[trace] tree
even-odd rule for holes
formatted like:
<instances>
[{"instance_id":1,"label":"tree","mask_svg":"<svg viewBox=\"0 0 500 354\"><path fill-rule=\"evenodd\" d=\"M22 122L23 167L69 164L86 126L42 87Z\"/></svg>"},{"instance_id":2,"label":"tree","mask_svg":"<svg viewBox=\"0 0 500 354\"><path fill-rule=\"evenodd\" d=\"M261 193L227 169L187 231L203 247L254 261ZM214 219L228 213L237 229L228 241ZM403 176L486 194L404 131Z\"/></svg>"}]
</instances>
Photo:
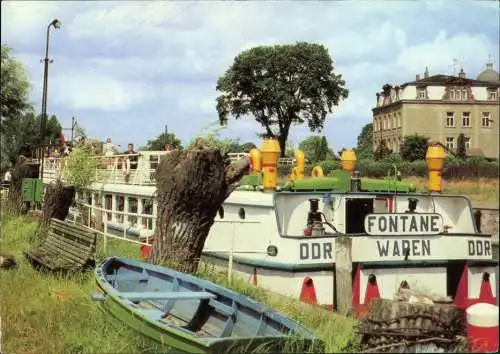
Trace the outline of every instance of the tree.
<instances>
[{"instance_id":1,"label":"tree","mask_svg":"<svg viewBox=\"0 0 500 354\"><path fill-rule=\"evenodd\" d=\"M195 273L197 269L206 238L219 208L223 202L237 186L241 177L247 173L249 165L248 158L243 158L229 165L224 158L220 149L207 146L203 138L198 138L192 145L185 150L176 150L162 157L156 171L158 208L156 226L150 258L151 263L160 264L167 262L169 266L186 273Z\"/></svg>"},{"instance_id":2,"label":"tree","mask_svg":"<svg viewBox=\"0 0 500 354\"><path fill-rule=\"evenodd\" d=\"M35 120L29 100L30 85L24 66L11 56L11 49L4 45L1 46L0 87L1 123L0 127L1 155L1 168L3 169L16 164L18 156L29 151L36 135Z\"/></svg>"},{"instance_id":3,"label":"tree","mask_svg":"<svg viewBox=\"0 0 500 354\"><path fill-rule=\"evenodd\" d=\"M1 149L1 162L2 168L4 168L15 165L17 160L20 155L28 156L31 155L32 150L36 144L38 137L38 128L35 116L33 112L27 112L11 118L3 120L0 128L1 134L1 139L0 143Z\"/></svg>"},{"instance_id":4,"label":"tree","mask_svg":"<svg viewBox=\"0 0 500 354\"><path fill-rule=\"evenodd\" d=\"M10 119L21 116L23 113L31 108L29 101L30 84L23 65L11 56L12 49L3 44L1 47L0 85L1 111L1 118L3 124L5 119Z\"/></svg>"},{"instance_id":5,"label":"tree","mask_svg":"<svg viewBox=\"0 0 500 354\"><path fill-rule=\"evenodd\" d=\"M217 99L217 108L220 124L227 124L229 114L238 118L251 114L265 130L259 136L278 139L281 149L282 156L285 156L287 139L292 125L307 123L312 132L322 130L327 114L332 112L332 108L348 96L348 90L344 87L345 83L341 75L335 75L332 59L324 45L301 42L295 44L266 46L260 46L244 51L237 56L232 65L217 82L216 89L222 93Z\"/></svg>"},{"instance_id":6,"label":"tree","mask_svg":"<svg viewBox=\"0 0 500 354\"><path fill-rule=\"evenodd\" d=\"M379 160L382 159L383 159L388 156L393 152L387 147L386 142L383 138L375 150L374 157Z\"/></svg>"},{"instance_id":7,"label":"tree","mask_svg":"<svg viewBox=\"0 0 500 354\"><path fill-rule=\"evenodd\" d=\"M371 159L374 157L373 152L373 124L368 122L362 129L360 135L358 135L357 140L356 154L358 159Z\"/></svg>"},{"instance_id":8,"label":"tree","mask_svg":"<svg viewBox=\"0 0 500 354\"><path fill-rule=\"evenodd\" d=\"M312 163L323 161L333 157L333 151L329 147L325 136L311 136L303 140L299 145L299 149L304 152L306 158Z\"/></svg>"},{"instance_id":9,"label":"tree","mask_svg":"<svg viewBox=\"0 0 500 354\"><path fill-rule=\"evenodd\" d=\"M462 133L460 133L457 139L457 149L456 156L461 159L463 160L466 159L467 155L466 142L465 135Z\"/></svg>"},{"instance_id":10,"label":"tree","mask_svg":"<svg viewBox=\"0 0 500 354\"><path fill-rule=\"evenodd\" d=\"M239 139L233 139L229 144L227 152L230 153L248 153L251 149L256 148L255 144L251 142L248 142L241 144Z\"/></svg>"},{"instance_id":11,"label":"tree","mask_svg":"<svg viewBox=\"0 0 500 354\"><path fill-rule=\"evenodd\" d=\"M182 149L182 144L180 139L173 133L164 132L160 134L154 139L147 141L147 144L144 150L155 151L161 151L165 150L165 145L170 145L174 149Z\"/></svg>"},{"instance_id":12,"label":"tree","mask_svg":"<svg viewBox=\"0 0 500 354\"><path fill-rule=\"evenodd\" d=\"M400 150L401 155L403 159L407 161L424 160L427 151L428 143L429 138L427 137L416 134L412 135L408 135L404 137L404 140Z\"/></svg>"}]
</instances>

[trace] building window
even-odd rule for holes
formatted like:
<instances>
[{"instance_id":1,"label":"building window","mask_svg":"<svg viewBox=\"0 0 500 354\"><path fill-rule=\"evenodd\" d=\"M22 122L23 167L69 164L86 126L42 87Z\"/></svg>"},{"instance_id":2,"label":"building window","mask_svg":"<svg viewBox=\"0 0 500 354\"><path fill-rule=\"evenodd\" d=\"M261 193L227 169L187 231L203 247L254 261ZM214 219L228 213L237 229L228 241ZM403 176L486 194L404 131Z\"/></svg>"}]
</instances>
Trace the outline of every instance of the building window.
<instances>
[{"instance_id":1,"label":"building window","mask_svg":"<svg viewBox=\"0 0 500 354\"><path fill-rule=\"evenodd\" d=\"M454 143L454 137L446 137L446 147L451 150L453 150L455 148Z\"/></svg>"},{"instance_id":2,"label":"building window","mask_svg":"<svg viewBox=\"0 0 500 354\"><path fill-rule=\"evenodd\" d=\"M454 112L447 112L446 119L446 127L454 127L455 125L454 119L455 121L455 116Z\"/></svg>"},{"instance_id":3,"label":"building window","mask_svg":"<svg viewBox=\"0 0 500 354\"><path fill-rule=\"evenodd\" d=\"M482 120L481 118L482 123L482 127L490 127L490 112L482 112Z\"/></svg>"},{"instance_id":4,"label":"building window","mask_svg":"<svg viewBox=\"0 0 500 354\"><path fill-rule=\"evenodd\" d=\"M138 212L138 202L137 198L129 197L128 200L128 210L126 210L130 213L137 214ZM129 215L128 214L127 219L130 224L130 226L132 226L136 225L138 220L137 215Z\"/></svg>"},{"instance_id":5,"label":"building window","mask_svg":"<svg viewBox=\"0 0 500 354\"><path fill-rule=\"evenodd\" d=\"M455 92L454 90L450 90L449 96L451 100L455 100Z\"/></svg>"},{"instance_id":6,"label":"building window","mask_svg":"<svg viewBox=\"0 0 500 354\"><path fill-rule=\"evenodd\" d=\"M493 101L497 100L497 92L494 90L488 90L488 100L493 100Z\"/></svg>"},{"instance_id":7,"label":"building window","mask_svg":"<svg viewBox=\"0 0 500 354\"><path fill-rule=\"evenodd\" d=\"M471 138L469 137L465 137L465 144L466 150L469 150L471 147Z\"/></svg>"},{"instance_id":8,"label":"building window","mask_svg":"<svg viewBox=\"0 0 500 354\"><path fill-rule=\"evenodd\" d=\"M466 90L462 90L461 93L461 99L464 101L468 99L467 96L468 98L467 92Z\"/></svg>"},{"instance_id":9,"label":"building window","mask_svg":"<svg viewBox=\"0 0 500 354\"><path fill-rule=\"evenodd\" d=\"M463 112L462 115L462 126L465 127L469 127L471 126L470 113L471 112Z\"/></svg>"},{"instance_id":10,"label":"building window","mask_svg":"<svg viewBox=\"0 0 500 354\"><path fill-rule=\"evenodd\" d=\"M417 98L420 99L425 99L426 97L426 90L424 89L417 89Z\"/></svg>"}]
</instances>

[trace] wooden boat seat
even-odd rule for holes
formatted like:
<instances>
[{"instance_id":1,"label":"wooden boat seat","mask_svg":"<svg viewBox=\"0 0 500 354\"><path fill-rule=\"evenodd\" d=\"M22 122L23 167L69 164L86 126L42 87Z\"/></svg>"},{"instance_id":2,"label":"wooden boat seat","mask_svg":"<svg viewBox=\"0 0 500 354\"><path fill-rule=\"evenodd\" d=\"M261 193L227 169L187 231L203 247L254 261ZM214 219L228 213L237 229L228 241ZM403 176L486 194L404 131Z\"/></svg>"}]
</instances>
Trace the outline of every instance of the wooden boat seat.
<instances>
[{"instance_id":1,"label":"wooden boat seat","mask_svg":"<svg viewBox=\"0 0 500 354\"><path fill-rule=\"evenodd\" d=\"M184 292L123 292L119 293L120 297L133 301L159 300L200 300L214 298L216 297L216 295L208 292L193 292L188 291Z\"/></svg>"},{"instance_id":2,"label":"wooden boat seat","mask_svg":"<svg viewBox=\"0 0 500 354\"><path fill-rule=\"evenodd\" d=\"M97 233L90 231L83 226L56 219L51 219L46 237L43 243L32 249L23 252L25 256L33 266L37 267L41 266L54 272L57 271L74 272L95 266L95 261L97 237Z\"/></svg>"}]
</instances>

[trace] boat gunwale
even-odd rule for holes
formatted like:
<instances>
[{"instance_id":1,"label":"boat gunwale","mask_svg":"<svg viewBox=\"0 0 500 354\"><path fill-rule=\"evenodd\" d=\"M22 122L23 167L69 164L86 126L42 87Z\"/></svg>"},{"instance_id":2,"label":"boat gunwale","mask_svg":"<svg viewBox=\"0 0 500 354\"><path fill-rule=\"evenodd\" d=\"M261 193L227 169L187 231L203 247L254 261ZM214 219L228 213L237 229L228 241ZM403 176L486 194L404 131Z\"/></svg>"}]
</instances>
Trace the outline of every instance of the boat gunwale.
<instances>
[{"instance_id":1,"label":"boat gunwale","mask_svg":"<svg viewBox=\"0 0 500 354\"><path fill-rule=\"evenodd\" d=\"M103 292L122 307L131 311L133 315L140 318L151 326L156 327L181 337L191 342L195 342L208 348L217 343L228 342L237 342L259 340L257 341L272 340L285 340L290 339L296 336L302 340L314 342L320 340L315 334L299 323L290 319L281 313L258 302L246 296L203 279L168 268L148 263L146 268L175 277L186 277L196 285L202 287L204 291L210 292L224 296L224 292L233 295L232 300L243 305L257 311L259 314L264 315L271 319L276 320L288 328L291 333L274 336L232 337L198 337L195 332L189 331L181 326L169 325L167 323L154 320L146 314L139 311L129 304L134 305L129 299L119 297L120 292L113 287L110 282L105 278L104 267L112 261L117 261L125 265L129 265L144 269L145 267L138 261L114 256L104 259L99 267L95 271L97 285L100 287Z\"/></svg>"}]
</instances>

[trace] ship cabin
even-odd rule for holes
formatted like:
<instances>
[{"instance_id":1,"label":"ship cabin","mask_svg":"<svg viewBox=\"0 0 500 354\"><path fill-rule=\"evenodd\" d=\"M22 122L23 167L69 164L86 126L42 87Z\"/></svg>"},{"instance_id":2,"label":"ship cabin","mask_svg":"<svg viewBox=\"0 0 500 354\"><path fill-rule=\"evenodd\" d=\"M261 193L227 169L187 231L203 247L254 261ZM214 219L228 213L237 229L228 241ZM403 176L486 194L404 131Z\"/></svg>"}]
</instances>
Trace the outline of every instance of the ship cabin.
<instances>
[{"instance_id":1,"label":"ship cabin","mask_svg":"<svg viewBox=\"0 0 500 354\"><path fill-rule=\"evenodd\" d=\"M490 235L481 234L469 199L465 196L441 194L439 168L430 168L429 192L417 193L415 187L392 178L372 179L358 177L352 164L342 161L343 169L325 176L319 167L313 171L313 177L304 179L303 156L296 155L297 166L292 172L291 180L282 186L276 184L276 170L269 162L260 170L259 153L250 153L252 170L220 207L203 249L203 257L213 264L230 268L253 283L278 293L334 308L338 302L336 263L348 257L352 271L353 307L365 306L375 297L393 298L401 284L442 296L451 296L463 309L477 301L496 301L496 273L497 264L492 257L494 245ZM78 191L76 204L90 209L91 213L83 218L78 208L71 209L74 217L106 234L118 236L147 247L154 232L157 206L154 174L160 158L168 152L141 151L137 155L137 168L130 169L125 156L101 157L100 167L96 172L97 180L87 192ZM61 176L60 167L64 160L47 159L42 181L46 184ZM339 242L347 238L351 240L347 249Z\"/></svg>"}]
</instances>

